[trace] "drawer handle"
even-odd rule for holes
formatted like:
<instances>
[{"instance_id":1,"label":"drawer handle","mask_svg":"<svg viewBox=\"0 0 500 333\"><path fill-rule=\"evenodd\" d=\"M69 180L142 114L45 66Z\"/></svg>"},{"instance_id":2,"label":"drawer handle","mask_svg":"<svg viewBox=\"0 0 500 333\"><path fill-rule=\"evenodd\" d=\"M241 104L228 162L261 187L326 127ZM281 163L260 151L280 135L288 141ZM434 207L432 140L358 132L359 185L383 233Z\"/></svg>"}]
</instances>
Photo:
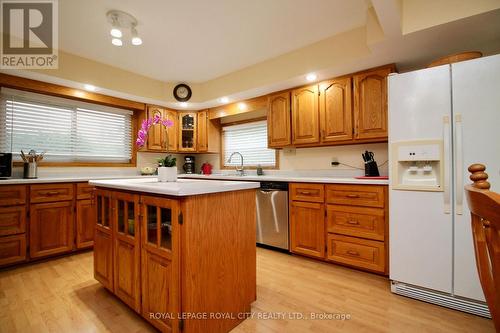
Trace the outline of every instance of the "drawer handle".
<instances>
[{"instance_id":1,"label":"drawer handle","mask_svg":"<svg viewBox=\"0 0 500 333\"><path fill-rule=\"evenodd\" d=\"M348 250L347 253L348 254L352 256L359 256L359 252L351 250Z\"/></svg>"},{"instance_id":2,"label":"drawer handle","mask_svg":"<svg viewBox=\"0 0 500 333\"><path fill-rule=\"evenodd\" d=\"M351 198L359 198L359 195L355 194L347 194L346 197Z\"/></svg>"},{"instance_id":3,"label":"drawer handle","mask_svg":"<svg viewBox=\"0 0 500 333\"><path fill-rule=\"evenodd\" d=\"M57 195L60 193L57 191L48 191L50 192L46 192L47 197L48 196Z\"/></svg>"},{"instance_id":4,"label":"drawer handle","mask_svg":"<svg viewBox=\"0 0 500 333\"><path fill-rule=\"evenodd\" d=\"M359 222L356 220L350 220L346 222L349 224L354 225L359 225Z\"/></svg>"},{"instance_id":5,"label":"drawer handle","mask_svg":"<svg viewBox=\"0 0 500 333\"><path fill-rule=\"evenodd\" d=\"M311 192L307 191L300 191L299 194L306 195L311 195Z\"/></svg>"}]
</instances>

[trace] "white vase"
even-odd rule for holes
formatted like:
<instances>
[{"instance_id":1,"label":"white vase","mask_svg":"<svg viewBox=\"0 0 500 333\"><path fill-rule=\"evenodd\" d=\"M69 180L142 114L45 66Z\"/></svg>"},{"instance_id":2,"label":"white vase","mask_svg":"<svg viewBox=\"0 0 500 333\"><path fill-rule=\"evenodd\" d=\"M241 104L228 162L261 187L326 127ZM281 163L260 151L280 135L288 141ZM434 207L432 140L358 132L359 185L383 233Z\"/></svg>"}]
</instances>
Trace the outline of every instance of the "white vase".
<instances>
[{"instance_id":1,"label":"white vase","mask_svg":"<svg viewBox=\"0 0 500 333\"><path fill-rule=\"evenodd\" d=\"M158 181L161 182L173 182L177 181L177 168L178 167L175 166L171 167L158 167Z\"/></svg>"}]
</instances>

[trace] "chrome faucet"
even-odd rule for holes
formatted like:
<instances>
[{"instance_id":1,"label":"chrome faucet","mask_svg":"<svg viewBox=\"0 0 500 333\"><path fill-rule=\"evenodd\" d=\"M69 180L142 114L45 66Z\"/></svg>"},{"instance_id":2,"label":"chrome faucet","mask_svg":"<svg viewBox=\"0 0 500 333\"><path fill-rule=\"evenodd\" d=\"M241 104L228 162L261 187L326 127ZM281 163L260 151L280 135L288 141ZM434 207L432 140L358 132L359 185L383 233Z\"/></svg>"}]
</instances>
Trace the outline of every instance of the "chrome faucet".
<instances>
[{"instance_id":1,"label":"chrome faucet","mask_svg":"<svg viewBox=\"0 0 500 333\"><path fill-rule=\"evenodd\" d=\"M244 159L242 154L238 152L233 152L230 156L227 161L227 163L230 163L232 158L235 154L238 154L241 158L241 164L239 168L237 165L236 170L239 176L243 176L245 175L244 168Z\"/></svg>"}]
</instances>

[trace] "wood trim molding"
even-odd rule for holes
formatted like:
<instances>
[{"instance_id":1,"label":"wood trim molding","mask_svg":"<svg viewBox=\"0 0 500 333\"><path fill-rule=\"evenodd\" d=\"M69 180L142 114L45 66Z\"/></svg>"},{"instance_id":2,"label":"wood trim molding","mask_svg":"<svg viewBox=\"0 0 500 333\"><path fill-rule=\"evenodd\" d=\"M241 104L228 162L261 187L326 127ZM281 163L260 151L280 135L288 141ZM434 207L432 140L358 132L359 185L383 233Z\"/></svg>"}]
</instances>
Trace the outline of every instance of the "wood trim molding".
<instances>
[{"instance_id":1,"label":"wood trim molding","mask_svg":"<svg viewBox=\"0 0 500 333\"><path fill-rule=\"evenodd\" d=\"M217 107L209 109L209 118L210 120L224 117L232 115L240 114L250 112L261 109L267 108L267 99L268 95L265 95L246 100L236 102L222 106ZM241 103L245 103L246 107L242 110L239 105Z\"/></svg>"},{"instance_id":2,"label":"wood trim molding","mask_svg":"<svg viewBox=\"0 0 500 333\"><path fill-rule=\"evenodd\" d=\"M0 73L0 86L26 91L60 97L109 106L127 109L135 111L142 111L145 107L144 103L137 102L120 98L105 95L67 87L55 84L19 77L2 73Z\"/></svg>"}]
</instances>

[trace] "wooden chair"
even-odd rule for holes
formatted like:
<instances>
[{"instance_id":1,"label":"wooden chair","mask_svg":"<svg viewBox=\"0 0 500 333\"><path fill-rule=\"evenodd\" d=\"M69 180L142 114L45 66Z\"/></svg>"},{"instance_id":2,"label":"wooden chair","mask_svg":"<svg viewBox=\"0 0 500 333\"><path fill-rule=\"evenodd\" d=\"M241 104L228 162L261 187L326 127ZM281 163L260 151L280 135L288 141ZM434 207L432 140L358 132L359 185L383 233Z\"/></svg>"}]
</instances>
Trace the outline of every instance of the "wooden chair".
<instances>
[{"instance_id":1,"label":"wooden chair","mask_svg":"<svg viewBox=\"0 0 500 333\"><path fill-rule=\"evenodd\" d=\"M472 164L468 169L471 174L470 178L473 182L473 184L465 186L465 191L471 215L472 230L477 268L482 288L497 332L500 332L500 194L490 191L489 192L490 184L487 180L489 176L484 172L486 168L483 164Z\"/></svg>"}]
</instances>

